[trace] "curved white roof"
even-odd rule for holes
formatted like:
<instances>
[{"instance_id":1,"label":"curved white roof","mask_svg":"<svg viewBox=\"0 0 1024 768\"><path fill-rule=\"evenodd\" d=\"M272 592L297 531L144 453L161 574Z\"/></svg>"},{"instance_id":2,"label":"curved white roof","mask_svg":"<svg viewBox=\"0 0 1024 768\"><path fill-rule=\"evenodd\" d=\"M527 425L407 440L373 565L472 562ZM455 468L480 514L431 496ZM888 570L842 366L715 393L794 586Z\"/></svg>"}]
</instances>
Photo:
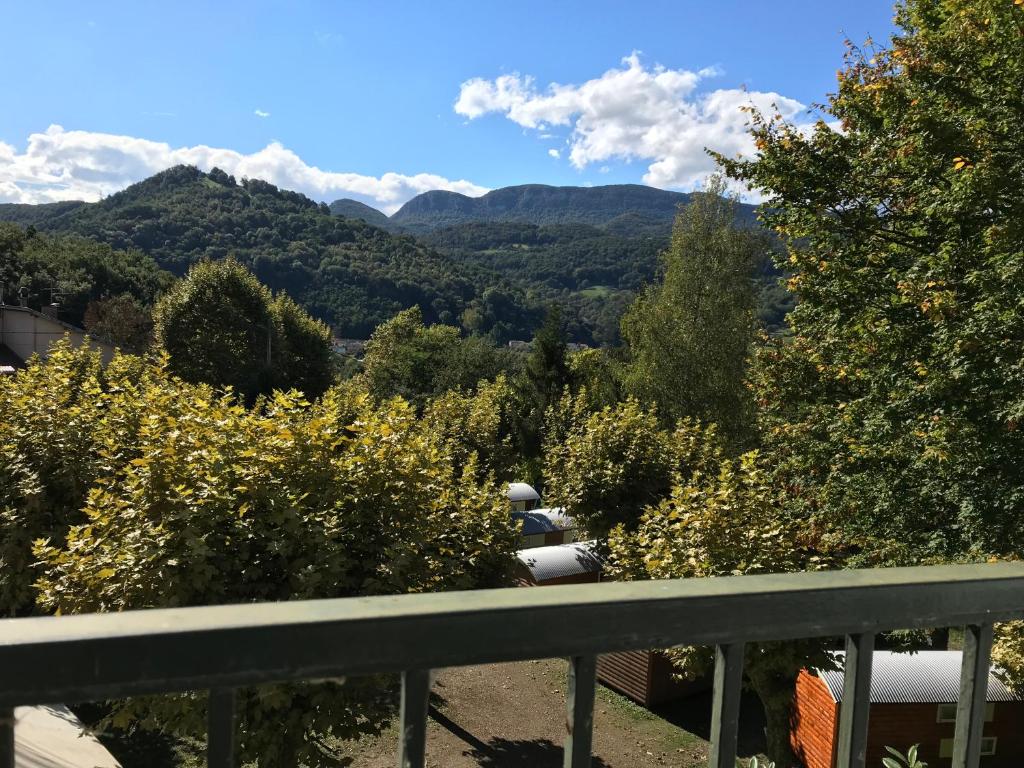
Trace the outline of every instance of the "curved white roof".
<instances>
[{"instance_id":1,"label":"curved white roof","mask_svg":"<svg viewBox=\"0 0 1024 768\"><path fill-rule=\"evenodd\" d=\"M922 651L914 653L901 653L876 650L873 654L870 694L870 703L956 703L959 697L962 651ZM836 653L840 670L815 670L825 683L833 699L838 702L843 701L844 675L842 668L842 653ZM1014 694L990 671L986 701L991 702L1020 701L1020 697Z\"/></svg>"},{"instance_id":2,"label":"curved white roof","mask_svg":"<svg viewBox=\"0 0 1024 768\"><path fill-rule=\"evenodd\" d=\"M510 501L514 502L521 501L533 501L541 499L539 494L530 484L519 482L509 483L507 491L507 495Z\"/></svg>"},{"instance_id":3,"label":"curved white roof","mask_svg":"<svg viewBox=\"0 0 1024 768\"><path fill-rule=\"evenodd\" d=\"M528 568L536 581L588 573L600 572L602 568L601 560L593 551L594 541L522 549L517 554L517 559Z\"/></svg>"}]
</instances>

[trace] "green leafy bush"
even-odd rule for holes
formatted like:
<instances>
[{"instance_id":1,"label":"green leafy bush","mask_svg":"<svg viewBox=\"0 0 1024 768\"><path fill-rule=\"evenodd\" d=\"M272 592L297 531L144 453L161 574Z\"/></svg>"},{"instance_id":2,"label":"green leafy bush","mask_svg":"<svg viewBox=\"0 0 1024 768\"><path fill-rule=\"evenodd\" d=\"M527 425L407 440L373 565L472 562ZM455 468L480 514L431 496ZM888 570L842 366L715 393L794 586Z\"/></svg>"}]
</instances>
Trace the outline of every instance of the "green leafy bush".
<instances>
[{"instance_id":1,"label":"green leafy bush","mask_svg":"<svg viewBox=\"0 0 1024 768\"><path fill-rule=\"evenodd\" d=\"M66 613L463 589L507 584L518 537L502 489L479 470L475 452L460 451L417 416L413 406L397 398L380 404L352 383L330 389L312 404L299 391L276 392L248 407L233 395L172 376L165 357L152 362L121 354L104 371L95 352L63 343L50 356L0 384L0 558L0 595L7 610L25 610L31 604L33 574L39 607L46 611ZM325 736L348 737L383 726L390 711L387 681L371 681L288 685L243 691L241 705L243 755L264 765L318 764ZM113 720L201 735L204 728L202 696L138 698L117 706Z\"/></svg>"}]
</instances>

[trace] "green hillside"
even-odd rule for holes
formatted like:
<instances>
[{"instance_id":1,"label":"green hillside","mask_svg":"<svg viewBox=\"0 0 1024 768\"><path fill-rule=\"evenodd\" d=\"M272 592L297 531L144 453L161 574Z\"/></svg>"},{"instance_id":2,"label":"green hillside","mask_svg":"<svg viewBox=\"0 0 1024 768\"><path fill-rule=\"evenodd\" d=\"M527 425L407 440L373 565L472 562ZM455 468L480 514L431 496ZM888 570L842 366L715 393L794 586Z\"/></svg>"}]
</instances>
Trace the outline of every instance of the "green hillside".
<instances>
[{"instance_id":1,"label":"green hillside","mask_svg":"<svg viewBox=\"0 0 1024 768\"><path fill-rule=\"evenodd\" d=\"M284 290L316 316L328 322L339 335L366 338L376 326L403 309L419 304L428 323L443 322L488 335L500 342L531 337L549 303L561 304L571 340L594 344L617 343L620 316L642 286L655 280L659 253L666 246L677 207L689 196L633 184L588 188L529 185L495 190L477 199L441 191L418 195L391 218L355 200L338 200L329 206L258 180L237 180L216 169L208 173L182 165L158 174L97 203L70 202L36 206L0 205L0 220L11 220L49 232L82 236L120 250L138 250L153 258L159 266L180 276L199 259L237 258L274 290ZM789 296L775 286L776 273L765 263L762 317L770 330L778 330L788 306ZM386 231L373 223L419 232L416 236ZM754 208L740 205L743 220L753 222Z\"/></svg>"},{"instance_id":2,"label":"green hillside","mask_svg":"<svg viewBox=\"0 0 1024 768\"><path fill-rule=\"evenodd\" d=\"M486 289L502 283L494 274L456 264L408 236L395 236L362 221L332 216L327 206L259 180L237 180L216 169L206 174L193 167L178 166L153 176L99 202L58 208L43 205L32 222L40 229L84 236L119 249L138 249L151 256L162 267L180 276L198 259L234 257L254 270L260 280L275 290L284 289L311 312L331 324L340 335L366 337L379 324L410 305L420 305L428 322L458 323L465 308ZM504 291L510 298L503 321L506 333L518 336L528 334L535 320L523 297ZM25 221L23 208L0 212L0 218L10 215Z\"/></svg>"}]
</instances>

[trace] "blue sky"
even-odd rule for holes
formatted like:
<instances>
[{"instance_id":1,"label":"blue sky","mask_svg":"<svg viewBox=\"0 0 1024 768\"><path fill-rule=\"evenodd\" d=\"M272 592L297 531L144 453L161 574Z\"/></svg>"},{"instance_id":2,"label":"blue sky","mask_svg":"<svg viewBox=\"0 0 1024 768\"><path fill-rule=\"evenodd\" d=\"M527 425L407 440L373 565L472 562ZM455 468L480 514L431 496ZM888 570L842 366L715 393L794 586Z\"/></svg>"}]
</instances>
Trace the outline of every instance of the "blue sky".
<instances>
[{"instance_id":1,"label":"blue sky","mask_svg":"<svg viewBox=\"0 0 1024 768\"><path fill-rule=\"evenodd\" d=\"M842 60L844 37L885 39L891 32L892 7L886 2L617 2L474 2L371 3L285 2L138 3L3 2L0 23L5 30L0 66L8 74L0 120L0 200L34 202L71 198L96 199L178 160L220 166L237 175L259 176L324 200L349 195L391 211L417 192L437 186L475 194L494 187L531 182L558 184L646 183L685 190L707 174L703 145L739 152L748 150L735 113L740 103L777 104L795 122L807 121L804 106L826 98Z\"/></svg>"}]
</instances>

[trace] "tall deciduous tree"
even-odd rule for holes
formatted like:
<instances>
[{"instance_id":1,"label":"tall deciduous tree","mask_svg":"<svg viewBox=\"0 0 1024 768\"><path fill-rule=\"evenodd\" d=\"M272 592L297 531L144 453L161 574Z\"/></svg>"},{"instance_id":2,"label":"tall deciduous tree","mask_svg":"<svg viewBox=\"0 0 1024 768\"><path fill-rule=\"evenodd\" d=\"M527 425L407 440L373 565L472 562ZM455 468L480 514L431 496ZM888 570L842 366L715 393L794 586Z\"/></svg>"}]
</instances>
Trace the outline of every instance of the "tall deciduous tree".
<instances>
[{"instance_id":1,"label":"tall deciduous tree","mask_svg":"<svg viewBox=\"0 0 1024 768\"><path fill-rule=\"evenodd\" d=\"M362 379L372 395L379 399L402 396L422 408L432 398L449 391L472 390L481 380L492 380L505 370L508 364L507 356L501 352L487 339L477 336L462 338L458 328L445 325L425 326L421 309L416 306L401 312L375 330L366 347Z\"/></svg>"},{"instance_id":2,"label":"tall deciduous tree","mask_svg":"<svg viewBox=\"0 0 1024 768\"><path fill-rule=\"evenodd\" d=\"M719 424L724 434L739 440L749 426L750 411L745 382L746 365L755 336L756 272L768 244L764 233L737 222L735 201L727 195L723 179L713 176L704 192L693 195L693 201L678 213L669 249L663 255L663 280L640 295L623 319L623 332L633 357L625 375L627 391L645 402L656 405L664 422L670 424L685 416Z\"/></svg>"},{"instance_id":3,"label":"tall deciduous tree","mask_svg":"<svg viewBox=\"0 0 1024 768\"><path fill-rule=\"evenodd\" d=\"M216 387L231 386L249 400L277 389L297 388L312 396L320 395L329 385L333 377L330 329L310 316L284 295L275 298L245 266L229 259L217 262L202 262L193 267L185 278L160 299L154 311L154 335L158 346L168 352L172 371L188 381L208 383Z\"/></svg>"},{"instance_id":4,"label":"tall deciduous tree","mask_svg":"<svg viewBox=\"0 0 1024 768\"><path fill-rule=\"evenodd\" d=\"M350 382L330 389L312 404L298 392L279 392L247 408L235 396L170 375L163 359L151 363L123 354L102 369L98 353L62 342L46 362L35 357L27 369L0 381L0 601L0 612L24 612L35 594L42 609L71 613L462 589L507 584L518 539L502 487L478 470L473 452L419 419L410 404L396 399L380 405ZM264 766L337 765L324 746L329 737L349 738L383 728L391 711L387 679L312 682L240 690L238 702L242 760ZM199 735L205 731L202 696L134 698L115 707L113 722Z\"/></svg>"},{"instance_id":5,"label":"tall deciduous tree","mask_svg":"<svg viewBox=\"0 0 1024 768\"><path fill-rule=\"evenodd\" d=\"M709 460L708 445L717 442L713 434L704 434L699 442L691 442L691 451L684 451L685 463L699 468L681 479L667 498L645 510L634 533L619 525L609 537L611 570L622 579L706 578L733 575L807 570L825 567L826 562L818 552L812 532L784 514L770 473L757 451L726 459L721 450ZM823 639L751 644L746 651L745 675L761 701L766 715L768 756L778 767L796 765L789 740L796 677L805 666L828 668L835 663ZM693 677L711 670L711 655L708 648L675 648L668 652L686 676ZM691 453L698 445L705 455Z\"/></svg>"},{"instance_id":6,"label":"tall deciduous tree","mask_svg":"<svg viewBox=\"0 0 1024 768\"><path fill-rule=\"evenodd\" d=\"M897 6L898 33L887 47L852 48L827 109L835 123L821 122L809 135L770 116L753 114L758 157L749 161L722 160L729 174L765 191L764 220L789 241L787 267L800 302L791 316L793 341L768 348L763 356L759 385L766 437L795 510L829 522L846 541L857 541L871 559L891 562L1024 552L1024 302L1024 141L1021 84L1024 80L1024 4L1010 0L913 0Z\"/></svg>"},{"instance_id":7,"label":"tall deciduous tree","mask_svg":"<svg viewBox=\"0 0 1024 768\"><path fill-rule=\"evenodd\" d=\"M578 520L589 534L603 540L617 524L630 531L635 528L645 508L666 498L679 478L714 461L720 448L714 427L702 428L691 422L683 422L673 431L661 429L656 414L645 410L633 399L592 412L588 393L582 392L577 395L567 395L550 411L546 428L544 458L545 499L553 505L564 507L567 514Z\"/></svg>"}]
</instances>

